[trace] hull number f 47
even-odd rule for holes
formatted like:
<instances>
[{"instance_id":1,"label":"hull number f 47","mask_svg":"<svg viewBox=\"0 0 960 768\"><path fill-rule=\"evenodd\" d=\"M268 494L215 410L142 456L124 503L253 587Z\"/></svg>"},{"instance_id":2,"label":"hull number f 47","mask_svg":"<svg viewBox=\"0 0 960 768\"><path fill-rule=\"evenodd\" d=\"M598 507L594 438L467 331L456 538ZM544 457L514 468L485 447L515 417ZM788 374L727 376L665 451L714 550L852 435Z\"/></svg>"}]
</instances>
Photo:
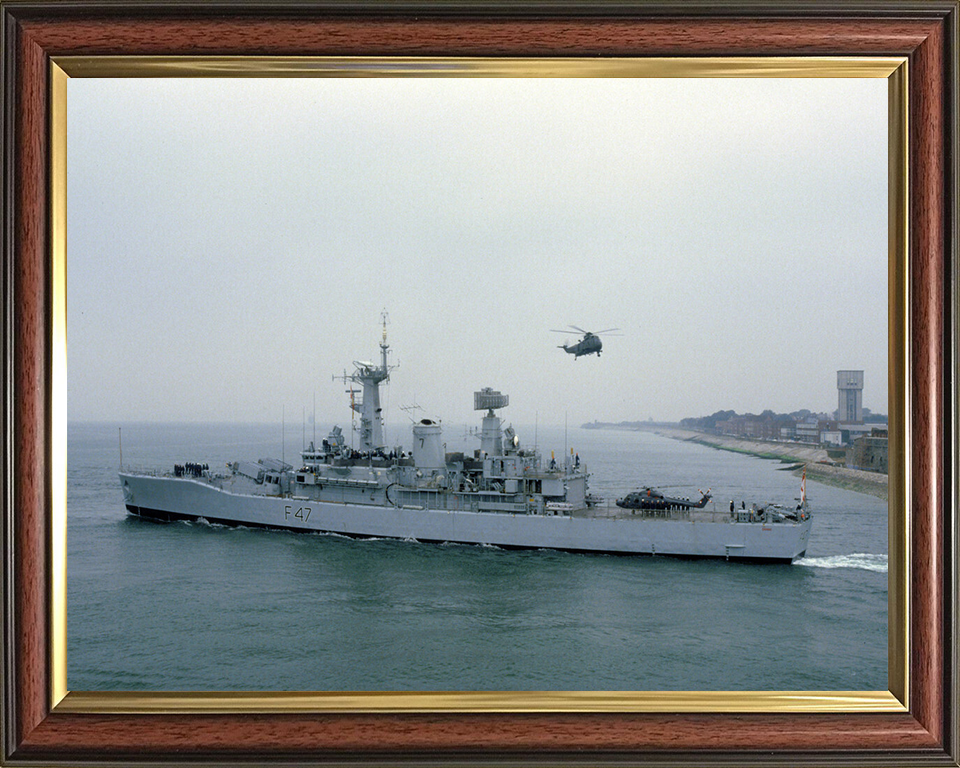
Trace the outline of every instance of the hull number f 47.
<instances>
[{"instance_id":1,"label":"hull number f 47","mask_svg":"<svg viewBox=\"0 0 960 768\"><path fill-rule=\"evenodd\" d=\"M289 520L291 517L299 520L305 522L308 520L312 510L310 507L299 507L295 509L290 505L285 505L284 510L284 514L285 520Z\"/></svg>"}]
</instances>

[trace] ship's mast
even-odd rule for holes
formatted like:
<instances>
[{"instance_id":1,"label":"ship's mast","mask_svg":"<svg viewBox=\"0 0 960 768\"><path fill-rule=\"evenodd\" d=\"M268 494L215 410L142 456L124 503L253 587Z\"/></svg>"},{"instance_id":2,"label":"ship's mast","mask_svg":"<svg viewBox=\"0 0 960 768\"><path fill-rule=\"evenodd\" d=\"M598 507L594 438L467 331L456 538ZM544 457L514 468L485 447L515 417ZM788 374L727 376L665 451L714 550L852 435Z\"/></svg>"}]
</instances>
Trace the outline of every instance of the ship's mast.
<instances>
[{"instance_id":1,"label":"ship's mast","mask_svg":"<svg viewBox=\"0 0 960 768\"><path fill-rule=\"evenodd\" d=\"M481 443L481 449L486 455L499 456L503 454L501 421L496 415L494 411L507 406L509 402L509 396L493 390L490 386L474 392L474 410L486 410L487 412L482 422Z\"/></svg>"},{"instance_id":2,"label":"ship's mast","mask_svg":"<svg viewBox=\"0 0 960 768\"><path fill-rule=\"evenodd\" d=\"M371 363L354 361L355 371L350 374L344 373L340 378L345 382L353 382L361 385L362 391L360 402L352 401L351 406L360 416L360 450L366 452L375 451L384 448L382 408L380 402L379 384L389 379L390 371L397 367L388 365L387 360L389 347L386 328L388 316L385 310L381 315L382 327L382 337L380 345L381 357L379 367Z\"/></svg>"},{"instance_id":3,"label":"ship's mast","mask_svg":"<svg viewBox=\"0 0 960 768\"><path fill-rule=\"evenodd\" d=\"M386 328L388 320L388 315L385 309L381 312L382 332L382 337L380 345L381 353L381 370L388 370L387 357L389 346L387 343L387 332Z\"/></svg>"}]
</instances>

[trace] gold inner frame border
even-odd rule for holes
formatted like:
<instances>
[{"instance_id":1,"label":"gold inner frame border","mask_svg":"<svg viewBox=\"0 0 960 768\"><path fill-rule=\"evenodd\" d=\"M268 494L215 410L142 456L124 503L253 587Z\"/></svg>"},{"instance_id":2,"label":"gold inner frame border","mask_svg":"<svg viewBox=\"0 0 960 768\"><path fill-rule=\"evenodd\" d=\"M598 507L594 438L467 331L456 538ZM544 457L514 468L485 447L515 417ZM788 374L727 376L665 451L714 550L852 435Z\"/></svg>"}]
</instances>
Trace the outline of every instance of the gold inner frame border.
<instances>
[{"instance_id":1,"label":"gold inner frame border","mask_svg":"<svg viewBox=\"0 0 960 768\"><path fill-rule=\"evenodd\" d=\"M50 624L50 708L57 713L141 714L146 713L458 713L576 713L618 712L641 713L848 713L909 711L909 678L910 488L909 353L908 64L907 57L765 57L613 58L300 57L53 56L50 63L50 147L49 190L50 272L52 291L51 427ZM178 77L642 77L679 78L748 77L885 78L888 82L888 296L889 360L888 629L888 691L682 691L366 692L70 692L67 686L67 406L67 86L71 77L125 78Z\"/></svg>"}]
</instances>

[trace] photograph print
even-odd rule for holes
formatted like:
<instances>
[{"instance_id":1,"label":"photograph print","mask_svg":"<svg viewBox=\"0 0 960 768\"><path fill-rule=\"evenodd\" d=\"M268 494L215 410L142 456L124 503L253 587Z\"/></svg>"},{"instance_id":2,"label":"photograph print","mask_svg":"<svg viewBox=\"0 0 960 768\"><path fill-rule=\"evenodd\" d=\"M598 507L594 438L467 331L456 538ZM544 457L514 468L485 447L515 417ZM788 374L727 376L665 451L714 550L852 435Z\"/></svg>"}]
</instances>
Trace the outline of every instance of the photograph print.
<instances>
[{"instance_id":1,"label":"photograph print","mask_svg":"<svg viewBox=\"0 0 960 768\"><path fill-rule=\"evenodd\" d=\"M409 77L70 78L67 91L68 415L67 686L79 691L874 691L888 688L888 91L884 78Z\"/></svg>"}]
</instances>

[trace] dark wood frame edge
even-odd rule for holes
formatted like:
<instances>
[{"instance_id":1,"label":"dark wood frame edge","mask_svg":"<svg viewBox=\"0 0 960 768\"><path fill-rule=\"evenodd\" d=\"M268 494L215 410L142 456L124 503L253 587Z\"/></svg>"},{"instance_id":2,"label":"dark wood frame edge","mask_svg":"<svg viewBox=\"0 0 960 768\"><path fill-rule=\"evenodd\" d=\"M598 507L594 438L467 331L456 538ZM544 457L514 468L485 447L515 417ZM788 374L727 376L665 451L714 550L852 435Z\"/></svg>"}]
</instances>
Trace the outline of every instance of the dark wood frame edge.
<instances>
[{"instance_id":1,"label":"dark wood frame edge","mask_svg":"<svg viewBox=\"0 0 960 768\"><path fill-rule=\"evenodd\" d=\"M913 47L873 52L910 56L911 69L926 91L911 84L911 164L918 180L908 196L923 225L911 229L912 311L918 332L913 344L914 412L919 431L913 448L914 502L923 512L915 527L913 559L920 566L914 596L910 715L834 715L741 717L717 715L523 715L360 715L311 717L312 728L328 737L325 749L289 741L284 735L305 718L278 715L117 717L49 714L48 692L46 518L50 489L45 467L49 443L49 275L46 252L48 60L53 54L104 52L105 41L90 46L89 30L99 25L101 32L125 18L145 26L182 15L187 26L201 16L243 11L245 21L292 13L318 25L359 16L405 26L416 37L424 25L460 24L459 16L494 24L542 24L562 18L565 27L646 19L668 23L680 6L609 3L589 12L580 4L488 4L465 13L461 4L409 5L391 9L334 3L307 8L297 2L259 6L230 3L3 3L3 175L4 415L4 673L3 760L19 764L98 759L139 763L170 758L175 744L182 762L261 760L431 764L564 762L674 764L693 761L712 764L903 764L957 765L956 583L956 521L949 506L956 501L955 475L956 209L956 3L891 2L836 5L828 3L725 3L708 15L705 5L683 6L686 26L721 19L731 39L729 15L795 26L802 19L862 18L865 23L902 23L899 40L915 40ZM211 736L252 729L275 733L254 746L210 748ZM480 46L483 52L512 50L542 56L552 43L513 39L501 36ZM708 738L696 749L680 739L680 751L664 751L674 733L700 724ZM748 721L760 737L755 745L729 745L716 731L743 729ZM85 25L86 32L69 43L48 33L57 26ZM780 44L779 54L808 53L816 45L793 38ZM389 735L388 749L350 747ZM661 740L659 749L635 737L638 729ZM198 729L208 735L206 748L190 740ZM419 48L450 46L439 39L419 41ZM770 754L771 739L790 746ZM529 740L535 729L543 732L539 742ZM145 34L141 46L158 45Z\"/></svg>"},{"instance_id":2,"label":"dark wood frame edge","mask_svg":"<svg viewBox=\"0 0 960 768\"><path fill-rule=\"evenodd\" d=\"M387 18L442 17L512 19L542 17L602 18L723 17L786 19L803 17L856 18L873 17L942 19L950 15L956 5L950 0L851 0L841 3L836 0L725 0L721 2L702 0L595 0L588 4L580 0L402 0L388 4L380 0L224 0L59 0L3 0L19 18L67 18L75 16L127 17L176 16L183 17L235 15L265 17L290 14L307 19L330 15Z\"/></svg>"}]
</instances>

